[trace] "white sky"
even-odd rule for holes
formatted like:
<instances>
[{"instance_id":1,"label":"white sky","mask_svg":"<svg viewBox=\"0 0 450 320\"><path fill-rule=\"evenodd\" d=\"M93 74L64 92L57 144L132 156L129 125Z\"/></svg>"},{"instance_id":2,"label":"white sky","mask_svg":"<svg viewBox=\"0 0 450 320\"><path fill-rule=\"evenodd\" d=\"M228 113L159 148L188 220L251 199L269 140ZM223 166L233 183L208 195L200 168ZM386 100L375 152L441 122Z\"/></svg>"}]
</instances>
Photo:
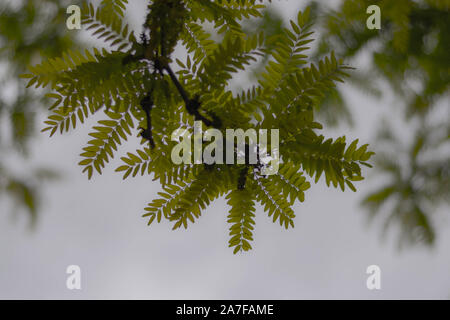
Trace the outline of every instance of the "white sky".
<instances>
[{"instance_id":1,"label":"white sky","mask_svg":"<svg viewBox=\"0 0 450 320\"><path fill-rule=\"evenodd\" d=\"M113 173L119 161L114 161L102 175L88 182L77 165L81 149L88 140L89 124L83 128L64 136L56 136L50 139L41 134L36 140L30 167L42 164L53 166L64 173L64 181L45 187L46 198L36 231L31 233L25 228L26 222L25 216L15 221L8 212L0 213L0 298L51 298L74 299L86 298L161 299L289 299L340 298L345 299L450 298L450 244L449 221L441 220L436 247L432 250L417 248L401 252L396 249L394 239L380 240L380 227L374 224L367 225L366 213L357 203L375 185L369 181L358 184L358 194L325 188L323 181L306 193L306 202L293 208L297 216L295 229L287 231L272 223L260 207L257 211L255 239L252 251L234 256L228 246L227 206L224 200L215 201L187 231L171 231L171 224L164 223L147 228L146 220L141 217L145 204L157 196L160 186L149 177L132 179L122 182L121 175ZM352 89L346 89L346 93L359 125L353 129L346 128L335 131L370 143L380 116L394 100L390 97L377 101ZM366 287L366 267L373 264L380 265L382 272L382 290L370 292ZM73 264L80 266L82 271L82 291L69 291L66 287L66 267ZM300 6L301 1L280 1L287 16ZM137 147L137 138L121 151L131 151ZM133 12L144 12L136 7Z\"/></svg>"}]
</instances>

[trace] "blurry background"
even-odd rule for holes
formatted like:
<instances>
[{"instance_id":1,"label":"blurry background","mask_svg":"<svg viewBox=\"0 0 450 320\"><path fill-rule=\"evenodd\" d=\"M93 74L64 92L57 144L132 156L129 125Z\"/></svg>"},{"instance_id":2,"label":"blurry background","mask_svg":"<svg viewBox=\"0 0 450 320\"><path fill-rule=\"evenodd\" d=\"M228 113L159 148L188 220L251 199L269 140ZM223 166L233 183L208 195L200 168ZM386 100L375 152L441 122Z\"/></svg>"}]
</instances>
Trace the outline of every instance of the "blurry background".
<instances>
[{"instance_id":1,"label":"blurry background","mask_svg":"<svg viewBox=\"0 0 450 320\"><path fill-rule=\"evenodd\" d=\"M326 122L326 134L337 137L343 134L369 144L377 153L374 169L364 170L367 178L355 193L329 189L321 181L306 193L306 201L294 208L297 217L295 230L286 231L271 223L261 209L257 217L254 250L234 256L228 246L227 205L224 200L215 201L189 230L171 231L171 225L164 223L149 228L141 216L143 207L155 197L161 186L146 176L122 181L121 175L114 173L118 159L100 176L88 181L77 165L80 151L87 141L93 118L75 132L51 138L39 133L49 104L43 97L43 92L25 89L24 81L17 79L29 64L36 64L42 57L59 56L64 50L93 42L83 31L68 31L65 25L67 6L78 1L2 1L0 8L0 299L61 298L65 299L94 298L198 299L405 298L450 298L449 144L450 122L449 87L450 67L450 25L448 0L411 0L393 1L340 0L315 3L311 1L275 1L262 21L249 24L247 29L262 28L274 34L306 5L313 5L318 41L310 52L316 58L333 49L356 69L348 83L329 94L317 112ZM146 0L132 0L128 12L128 19L138 35L145 14ZM69 291L66 287L66 268L74 263L82 269L82 291ZM382 273L381 291L369 291L366 287L366 267L372 264L380 265ZM375 3L381 7L382 27L380 31L366 29L366 7ZM123 152L134 151L139 144L136 138L122 148ZM245 86L254 73L236 79Z\"/></svg>"}]
</instances>

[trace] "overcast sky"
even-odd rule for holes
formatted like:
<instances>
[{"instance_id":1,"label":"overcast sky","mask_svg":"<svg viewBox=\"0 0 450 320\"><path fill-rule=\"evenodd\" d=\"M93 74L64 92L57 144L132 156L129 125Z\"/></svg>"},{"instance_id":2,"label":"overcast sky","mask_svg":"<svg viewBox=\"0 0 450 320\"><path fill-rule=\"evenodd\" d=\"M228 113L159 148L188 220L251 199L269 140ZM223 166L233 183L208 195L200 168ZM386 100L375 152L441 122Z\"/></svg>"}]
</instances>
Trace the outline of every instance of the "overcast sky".
<instances>
[{"instance_id":1,"label":"overcast sky","mask_svg":"<svg viewBox=\"0 0 450 320\"><path fill-rule=\"evenodd\" d=\"M63 173L63 181L45 187L45 201L36 230L29 233L25 216L18 218L5 211L6 205L0 205L0 298L51 298L74 299L86 298L187 299L240 299L389 298L450 298L450 244L449 221L440 213L437 243L433 250L417 248L399 252L395 245L396 238L381 239L380 227L376 224L367 224L367 213L359 205L362 196L375 185L371 181L359 183L357 193L328 189L322 181L307 192L305 203L295 206L296 228L287 231L272 223L261 207L257 210L255 239L252 251L234 256L228 246L227 205L223 199L214 202L188 230L171 231L171 224L163 223L147 227L145 219L141 218L144 206L157 196L160 185L147 176L124 181L114 171L120 161L114 160L102 175L88 181L77 165L80 151L87 141L91 122L75 132L50 139L40 133L34 144L32 159L21 170L42 165L52 166ZM395 100L391 97L376 100L348 87L345 92L355 114L357 126L351 129L347 127L331 132L370 143L381 116ZM66 288L66 268L70 265L80 265L82 273L82 289L71 291ZM381 266L381 290L369 291L366 286L366 268L373 264ZM295 14L302 1L280 1L278 5L287 17ZM141 24L144 0L136 1L132 14L137 27ZM133 151L138 147L138 139L132 139L122 152Z\"/></svg>"}]
</instances>

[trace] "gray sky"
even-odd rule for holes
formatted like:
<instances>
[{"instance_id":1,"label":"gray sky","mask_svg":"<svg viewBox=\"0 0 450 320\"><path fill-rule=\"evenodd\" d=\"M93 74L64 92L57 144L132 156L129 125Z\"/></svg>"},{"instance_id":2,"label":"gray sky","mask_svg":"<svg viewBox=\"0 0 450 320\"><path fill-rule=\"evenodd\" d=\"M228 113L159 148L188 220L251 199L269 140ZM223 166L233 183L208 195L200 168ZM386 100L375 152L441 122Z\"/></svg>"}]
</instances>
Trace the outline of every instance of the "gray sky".
<instances>
[{"instance_id":1,"label":"gray sky","mask_svg":"<svg viewBox=\"0 0 450 320\"><path fill-rule=\"evenodd\" d=\"M257 209L255 240L252 251L234 256L228 246L227 205L223 199L214 202L188 230L171 231L171 224L163 223L147 227L145 219L141 218L144 206L157 196L160 185L147 176L124 181L114 171L120 161L114 160L102 175L88 181L77 165L80 151L88 140L89 127L94 123L93 119L81 129L63 136L55 136L51 140L41 133L34 144L33 158L23 166L17 166L17 170L44 165L53 166L65 175L62 181L45 187L45 201L36 231L31 233L25 227L27 222L25 216L16 217L5 211L6 205L0 205L0 298L51 298L74 299L86 298L187 299L270 299L361 298L366 299L431 298L450 299L450 244L449 221L440 213L437 244L433 250L418 248L400 252L395 247L395 238L380 240L380 227L376 224L367 224L366 213L358 204L362 196L375 185L371 180L358 184L358 193L346 192L327 188L323 180L306 192L306 202L293 208L297 216L295 229L287 231L272 223L262 208ZM360 138L369 143L383 113L394 100L390 97L377 101L349 87L345 92L354 112L357 125L354 129L344 128L331 132ZM80 265L82 272L82 291L71 291L66 288L66 269L67 265ZM381 266L381 291L369 291L366 287L366 267L373 264ZM283 11L288 15L300 6L301 1L279 1ZM134 151L138 145L137 139L132 139L120 152ZM139 7L144 1L137 1L133 12L143 14Z\"/></svg>"}]
</instances>

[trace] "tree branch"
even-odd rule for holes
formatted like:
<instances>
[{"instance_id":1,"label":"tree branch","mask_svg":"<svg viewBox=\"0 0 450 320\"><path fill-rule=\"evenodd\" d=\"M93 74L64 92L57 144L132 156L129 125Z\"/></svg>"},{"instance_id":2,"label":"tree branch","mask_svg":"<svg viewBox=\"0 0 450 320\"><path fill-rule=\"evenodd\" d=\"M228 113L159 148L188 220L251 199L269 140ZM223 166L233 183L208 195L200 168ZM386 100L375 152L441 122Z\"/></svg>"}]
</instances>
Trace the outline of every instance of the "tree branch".
<instances>
[{"instance_id":1,"label":"tree branch","mask_svg":"<svg viewBox=\"0 0 450 320\"><path fill-rule=\"evenodd\" d=\"M222 121L217 117L213 116L213 121L207 118L200 114L199 109L201 104L197 95L192 99L190 99L188 94L168 64L166 64L162 69L166 70L175 86L180 94L185 103L186 109L188 113L194 116L197 121L202 121L205 125L209 127L213 127L217 129L220 129L222 125Z\"/></svg>"},{"instance_id":2,"label":"tree branch","mask_svg":"<svg viewBox=\"0 0 450 320\"><path fill-rule=\"evenodd\" d=\"M152 91L150 91L148 95L141 100L140 104L142 108L146 115L147 128L146 129L142 128L139 128L142 130L140 134L142 138L143 138L149 141L151 148L153 149L155 148L155 144L152 133L152 128L151 111L154 105L153 98L152 100L151 94L152 96Z\"/></svg>"}]
</instances>

